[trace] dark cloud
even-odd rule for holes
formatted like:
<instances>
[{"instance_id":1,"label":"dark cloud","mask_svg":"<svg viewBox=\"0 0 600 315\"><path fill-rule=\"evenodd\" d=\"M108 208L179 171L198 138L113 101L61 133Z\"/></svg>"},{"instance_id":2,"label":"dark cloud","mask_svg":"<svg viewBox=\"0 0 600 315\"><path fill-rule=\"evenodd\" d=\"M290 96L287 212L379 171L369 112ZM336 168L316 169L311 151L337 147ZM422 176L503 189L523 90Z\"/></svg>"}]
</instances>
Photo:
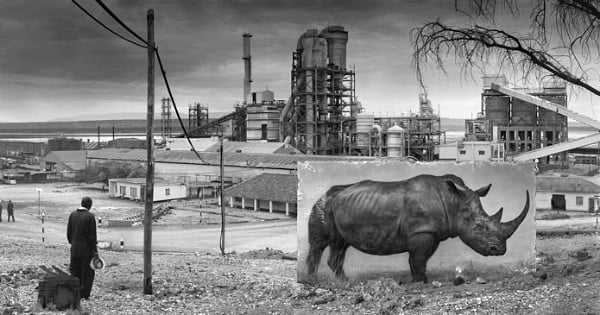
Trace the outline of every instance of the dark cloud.
<instances>
[{"instance_id":1,"label":"dark cloud","mask_svg":"<svg viewBox=\"0 0 600 315\"><path fill-rule=\"evenodd\" d=\"M436 0L408 1L311 0L307 1L235 0L194 0L180 1L104 0L105 4L142 37L146 38L146 10L153 7L155 13L155 38L179 105L184 107L193 102L208 103L216 112L231 110L231 105L242 98L243 63L242 58L242 33L249 32L253 34L252 44L254 91L269 87L281 100L288 97L290 86L291 56L299 36L307 29L341 24L349 31L347 64L356 66L357 94L365 105L377 113L393 107L395 112L405 111L409 106L416 108L418 88L411 67L409 33L414 26L441 16L452 16L452 2ZM121 40L100 27L69 1L18 0L0 2L0 95L30 112L25 118L15 110L5 106L0 109L2 120L54 119L75 112L95 113L144 111L146 87L146 51ZM81 5L118 32L132 38L120 27L92 0L77 0ZM443 102L462 103L464 93L431 89L445 93ZM471 88L474 92L473 101L464 113L477 110L478 90ZM157 74L157 99L167 94ZM432 84L447 84L446 80L433 77Z\"/></svg>"}]
</instances>

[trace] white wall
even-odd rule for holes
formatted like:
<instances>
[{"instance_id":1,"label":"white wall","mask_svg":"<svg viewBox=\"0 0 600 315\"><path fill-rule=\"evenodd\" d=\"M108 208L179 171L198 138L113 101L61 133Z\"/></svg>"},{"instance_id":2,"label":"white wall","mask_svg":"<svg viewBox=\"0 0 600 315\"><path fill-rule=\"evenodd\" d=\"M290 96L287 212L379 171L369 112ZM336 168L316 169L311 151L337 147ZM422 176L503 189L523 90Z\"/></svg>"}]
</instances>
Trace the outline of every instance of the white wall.
<instances>
[{"instance_id":1,"label":"white wall","mask_svg":"<svg viewBox=\"0 0 600 315\"><path fill-rule=\"evenodd\" d=\"M453 143L449 144L440 144L439 149L439 159L442 160L456 160L457 158L458 151L457 150L457 143Z\"/></svg>"},{"instance_id":2,"label":"white wall","mask_svg":"<svg viewBox=\"0 0 600 315\"><path fill-rule=\"evenodd\" d=\"M552 194L562 195L561 194L565 196L566 206L566 211L583 211L588 212L589 203L588 199L594 197L594 193L579 193L549 192L536 192L536 205L537 209L543 210L552 209L551 204ZM577 196L583 197L583 202L581 205L577 205L576 202Z\"/></svg>"},{"instance_id":3,"label":"white wall","mask_svg":"<svg viewBox=\"0 0 600 315\"><path fill-rule=\"evenodd\" d=\"M142 184L120 182L113 180L109 180L109 197L118 198L122 198L134 200L142 200L141 191ZM153 199L155 201L160 201L187 198L187 189L185 185L181 184L171 184L155 183ZM131 188L136 188L136 196L131 195ZM120 187L125 187L125 193L122 196ZM169 189L169 195L166 195L166 189Z\"/></svg>"},{"instance_id":4,"label":"white wall","mask_svg":"<svg viewBox=\"0 0 600 315\"><path fill-rule=\"evenodd\" d=\"M537 209L544 210L551 209L551 201L552 193L544 192L537 191L535 196L536 200L536 205Z\"/></svg>"},{"instance_id":5,"label":"white wall","mask_svg":"<svg viewBox=\"0 0 600 315\"><path fill-rule=\"evenodd\" d=\"M491 155L491 150L490 143L486 141L471 141L467 142L463 142L463 147L458 147L457 161L490 161ZM465 152L465 154L461 154L461 150ZM479 150L483 152L483 154L479 154Z\"/></svg>"},{"instance_id":6,"label":"white wall","mask_svg":"<svg viewBox=\"0 0 600 315\"><path fill-rule=\"evenodd\" d=\"M181 184L165 184L159 183L154 185L154 193L153 197L154 201L160 201L178 199L182 199L187 198L187 190L185 185ZM167 189L169 190L169 195L165 194Z\"/></svg>"},{"instance_id":7,"label":"white wall","mask_svg":"<svg viewBox=\"0 0 600 315\"><path fill-rule=\"evenodd\" d=\"M109 180L109 197L124 198L134 200L140 200L141 198L140 193L141 195L141 184L120 182L118 181ZM136 188L136 195L134 196L131 195L131 188ZM125 187L125 191L124 194L121 194L121 187Z\"/></svg>"}]
</instances>

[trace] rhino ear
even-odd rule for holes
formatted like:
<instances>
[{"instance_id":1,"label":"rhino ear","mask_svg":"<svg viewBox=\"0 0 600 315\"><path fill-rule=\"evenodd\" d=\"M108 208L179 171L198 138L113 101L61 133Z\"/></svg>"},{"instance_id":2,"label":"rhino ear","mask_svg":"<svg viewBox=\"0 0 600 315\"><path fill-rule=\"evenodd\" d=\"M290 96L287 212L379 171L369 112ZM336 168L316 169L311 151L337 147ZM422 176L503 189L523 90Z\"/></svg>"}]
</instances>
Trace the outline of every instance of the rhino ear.
<instances>
[{"instance_id":1,"label":"rhino ear","mask_svg":"<svg viewBox=\"0 0 600 315\"><path fill-rule=\"evenodd\" d=\"M445 182L448 186L450 191L459 195L464 195L467 188L464 186L455 182L451 180L446 179L448 180L444 180Z\"/></svg>"},{"instance_id":2,"label":"rhino ear","mask_svg":"<svg viewBox=\"0 0 600 315\"><path fill-rule=\"evenodd\" d=\"M475 191L476 194L481 197L485 197L489 191L492 185L493 184L489 184L488 186L482 187Z\"/></svg>"}]
</instances>

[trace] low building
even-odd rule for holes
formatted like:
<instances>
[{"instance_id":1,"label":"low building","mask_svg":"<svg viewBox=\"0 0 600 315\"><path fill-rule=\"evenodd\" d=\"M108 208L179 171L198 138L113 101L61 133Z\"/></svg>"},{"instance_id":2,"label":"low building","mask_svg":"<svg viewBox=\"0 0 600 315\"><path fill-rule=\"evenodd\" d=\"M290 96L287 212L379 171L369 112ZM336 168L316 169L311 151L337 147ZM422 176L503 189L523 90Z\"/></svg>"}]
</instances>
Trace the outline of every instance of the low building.
<instances>
[{"instance_id":1,"label":"low building","mask_svg":"<svg viewBox=\"0 0 600 315\"><path fill-rule=\"evenodd\" d=\"M76 150L72 151L52 151L40 158L40 170L50 171L56 173L58 177L57 179L73 179L77 174L85 169L87 164L86 157L88 151L82 150Z\"/></svg>"},{"instance_id":2,"label":"low building","mask_svg":"<svg viewBox=\"0 0 600 315\"><path fill-rule=\"evenodd\" d=\"M376 159L374 157L342 156L325 156L294 154L269 154L243 153L233 153L225 152L223 155L225 176L243 179L249 179L263 173L296 174L297 162L312 161L363 161ZM198 155L190 151L156 150L154 155L155 176L175 182L181 182L181 178L189 178L188 182L207 176L218 176L220 172L220 154L216 152L199 152ZM123 162L135 164L145 163L147 152L141 149L101 149L88 151L87 160L89 164L100 164L116 162Z\"/></svg>"},{"instance_id":3,"label":"low building","mask_svg":"<svg viewBox=\"0 0 600 315\"><path fill-rule=\"evenodd\" d=\"M230 206L245 209L251 209L255 211L264 210L271 212L285 212L288 216L297 213L297 186L298 184L296 175L278 174L263 173L244 182L224 190L225 200L228 200Z\"/></svg>"},{"instance_id":4,"label":"low building","mask_svg":"<svg viewBox=\"0 0 600 315\"><path fill-rule=\"evenodd\" d=\"M114 198L121 198L139 201L145 201L146 178L118 178L116 179L109 179L109 197ZM154 201L163 201L179 199L184 199L188 197L188 190L185 184L155 179L154 184L153 197Z\"/></svg>"},{"instance_id":5,"label":"low building","mask_svg":"<svg viewBox=\"0 0 600 315\"><path fill-rule=\"evenodd\" d=\"M125 149L145 149L146 147L146 140L144 139L132 138L120 138L109 141L108 142L108 148Z\"/></svg>"},{"instance_id":6,"label":"low building","mask_svg":"<svg viewBox=\"0 0 600 315\"><path fill-rule=\"evenodd\" d=\"M39 156L43 155L46 149L46 145L44 142L26 141L6 140L2 140L0 143L0 156L15 156L24 155L35 156Z\"/></svg>"},{"instance_id":7,"label":"low building","mask_svg":"<svg viewBox=\"0 0 600 315\"><path fill-rule=\"evenodd\" d=\"M600 186L580 176L537 176L536 209L545 210L551 209L555 210L582 211L593 212L596 208L594 196L600 194Z\"/></svg>"},{"instance_id":8,"label":"low building","mask_svg":"<svg viewBox=\"0 0 600 315\"><path fill-rule=\"evenodd\" d=\"M504 144L487 141L460 141L452 143L440 145L439 150L439 159L442 160L471 161L505 161L505 155Z\"/></svg>"}]
</instances>

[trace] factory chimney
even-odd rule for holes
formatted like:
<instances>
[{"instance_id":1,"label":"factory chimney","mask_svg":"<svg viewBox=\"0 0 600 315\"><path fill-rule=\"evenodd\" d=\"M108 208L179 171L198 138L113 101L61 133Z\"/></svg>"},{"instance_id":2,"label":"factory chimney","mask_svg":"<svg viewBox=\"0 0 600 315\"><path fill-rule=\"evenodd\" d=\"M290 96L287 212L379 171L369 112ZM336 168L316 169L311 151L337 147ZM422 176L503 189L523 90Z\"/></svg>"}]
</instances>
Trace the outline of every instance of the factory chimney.
<instances>
[{"instance_id":1,"label":"factory chimney","mask_svg":"<svg viewBox=\"0 0 600 315\"><path fill-rule=\"evenodd\" d=\"M243 57L245 69L243 87L244 91L243 100L243 104L246 105L247 103L247 97L250 92L252 79L251 78L251 66L250 43L250 38L253 36L249 33L243 33Z\"/></svg>"}]
</instances>

